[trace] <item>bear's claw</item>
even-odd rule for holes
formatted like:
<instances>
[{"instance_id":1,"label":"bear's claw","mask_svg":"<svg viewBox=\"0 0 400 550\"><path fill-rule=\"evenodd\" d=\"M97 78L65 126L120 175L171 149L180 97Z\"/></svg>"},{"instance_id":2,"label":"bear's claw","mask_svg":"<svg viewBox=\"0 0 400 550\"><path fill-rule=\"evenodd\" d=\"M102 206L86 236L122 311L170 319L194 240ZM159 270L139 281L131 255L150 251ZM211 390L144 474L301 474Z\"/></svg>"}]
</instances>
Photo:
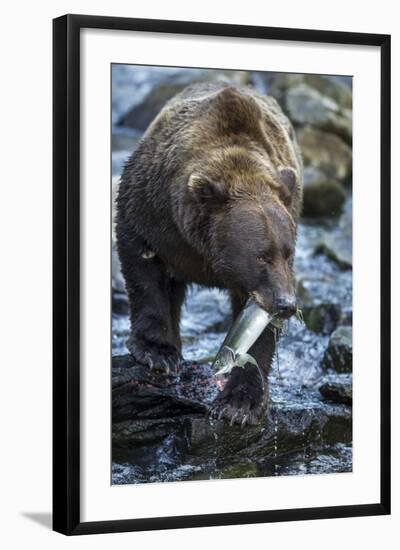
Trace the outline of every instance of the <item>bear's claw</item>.
<instances>
[{"instance_id":1,"label":"bear's claw","mask_svg":"<svg viewBox=\"0 0 400 550\"><path fill-rule=\"evenodd\" d=\"M220 421L225 420L230 426L237 425L243 427L246 425L256 425L260 423L265 416L267 406L266 402L262 397L258 399L249 397L250 398L243 398L239 401L232 394L228 393L224 395L220 394L211 405L208 413L209 419Z\"/></svg>"},{"instance_id":2,"label":"bear's claw","mask_svg":"<svg viewBox=\"0 0 400 550\"><path fill-rule=\"evenodd\" d=\"M145 345L140 344L135 341L128 341L127 346L130 353L135 360L139 363L149 367L152 370L163 370L167 375L171 372L177 373L183 361L181 354L173 347L171 346L160 349L156 346Z\"/></svg>"},{"instance_id":3,"label":"bear's claw","mask_svg":"<svg viewBox=\"0 0 400 550\"><path fill-rule=\"evenodd\" d=\"M256 410L250 411L246 408L247 409L242 409L236 410L232 407L226 406L221 408L217 407L212 407L209 412L208 417L212 420L225 421L231 426L237 425L241 427L248 425L255 425L259 424L262 420L263 416L263 410Z\"/></svg>"}]
</instances>

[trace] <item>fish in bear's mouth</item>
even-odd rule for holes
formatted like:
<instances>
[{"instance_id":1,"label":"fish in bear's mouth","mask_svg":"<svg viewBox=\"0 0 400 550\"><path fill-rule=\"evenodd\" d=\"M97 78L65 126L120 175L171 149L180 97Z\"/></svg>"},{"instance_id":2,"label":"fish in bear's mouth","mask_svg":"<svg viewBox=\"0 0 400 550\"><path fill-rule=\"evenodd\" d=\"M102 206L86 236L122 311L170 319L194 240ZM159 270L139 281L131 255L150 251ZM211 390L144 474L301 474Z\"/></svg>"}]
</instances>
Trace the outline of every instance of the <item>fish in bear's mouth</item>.
<instances>
[{"instance_id":1,"label":"fish in bear's mouth","mask_svg":"<svg viewBox=\"0 0 400 550\"><path fill-rule=\"evenodd\" d=\"M275 318L275 314L270 314L257 303L254 297L250 297L239 315L235 320L214 360L213 367L216 377L229 374L234 367L239 367L244 368L248 364L254 365L258 369L263 386L264 384L264 378L256 359L247 352L257 340L269 323Z\"/></svg>"}]
</instances>

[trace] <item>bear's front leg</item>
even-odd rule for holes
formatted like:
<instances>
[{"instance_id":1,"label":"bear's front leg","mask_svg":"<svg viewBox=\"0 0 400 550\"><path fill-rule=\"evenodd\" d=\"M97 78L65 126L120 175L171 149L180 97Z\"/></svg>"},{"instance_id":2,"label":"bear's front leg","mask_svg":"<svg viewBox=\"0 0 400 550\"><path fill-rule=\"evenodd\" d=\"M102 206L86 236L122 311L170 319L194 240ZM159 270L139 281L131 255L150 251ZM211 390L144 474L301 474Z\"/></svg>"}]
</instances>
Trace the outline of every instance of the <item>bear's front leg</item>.
<instances>
[{"instance_id":1,"label":"bear's front leg","mask_svg":"<svg viewBox=\"0 0 400 550\"><path fill-rule=\"evenodd\" d=\"M126 345L129 351L135 360L152 368L157 367L176 370L182 360L179 327L180 312L185 292L184 284L176 281L168 275L165 264L140 238L131 239L127 242L120 238L118 244L121 267L125 280L130 309L131 333Z\"/></svg>"},{"instance_id":2,"label":"bear's front leg","mask_svg":"<svg viewBox=\"0 0 400 550\"><path fill-rule=\"evenodd\" d=\"M276 343L276 337L274 331L271 327L267 327L256 342L251 348L248 353L255 358L260 368L248 363L243 367L234 367L231 372L224 388L211 405L210 418L227 420L232 424L259 424L265 417L268 406L268 376L274 355ZM238 314L242 306L242 301L240 309L233 300L233 307L234 317Z\"/></svg>"}]
</instances>

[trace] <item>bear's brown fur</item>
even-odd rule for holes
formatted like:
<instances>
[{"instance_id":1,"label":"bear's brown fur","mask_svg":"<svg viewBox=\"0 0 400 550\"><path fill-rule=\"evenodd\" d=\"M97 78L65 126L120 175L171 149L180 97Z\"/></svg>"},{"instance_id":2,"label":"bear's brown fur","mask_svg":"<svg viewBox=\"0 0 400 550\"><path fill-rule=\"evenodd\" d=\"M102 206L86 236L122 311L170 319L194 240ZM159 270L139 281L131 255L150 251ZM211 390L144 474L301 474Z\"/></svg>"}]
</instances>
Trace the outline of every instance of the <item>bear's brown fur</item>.
<instances>
[{"instance_id":1,"label":"bear's brown fur","mask_svg":"<svg viewBox=\"0 0 400 550\"><path fill-rule=\"evenodd\" d=\"M118 199L117 228L118 249L130 304L131 334L127 346L136 360L151 366L156 364L176 367L182 358L179 328L180 312L187 284L193 283L226 289L230 292L233 314L237 315L250 294L267 310L280 312L283 318L291 315L295 308L292 267L297 224L302 202L302 164L292 126L274 99L260 95L250 88L217 83L191 85L170 101L151 124L125 167L121 180ZM266 410L267 393L255 368L248 364L245 369L234 368L223 390L213 404L211 414L240 424L258 422ZM266 383L275 347L274 333L267 328L250 351L263 369Z\"/></svg>"}]
</instances>

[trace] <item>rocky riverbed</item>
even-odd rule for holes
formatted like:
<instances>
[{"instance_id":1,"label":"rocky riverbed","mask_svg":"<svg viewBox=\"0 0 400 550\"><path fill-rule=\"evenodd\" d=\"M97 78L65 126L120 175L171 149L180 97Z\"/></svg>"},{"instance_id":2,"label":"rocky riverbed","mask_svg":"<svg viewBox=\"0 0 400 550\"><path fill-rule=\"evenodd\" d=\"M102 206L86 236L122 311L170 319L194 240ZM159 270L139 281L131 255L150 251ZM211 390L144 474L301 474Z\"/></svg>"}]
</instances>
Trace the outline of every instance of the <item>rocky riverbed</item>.
<instances>
[{"instance_id":1,"label":"rocky riverbed","mask_svg":"<svg viewBox=\"0 0 400 550\"><path fill-rule=\"evenodd\" d=\"M219 422L210 422L206 416L207 407L218 390L210 368L210 362L221 344L231 321L227 296L221 291L193 286L188 295L182 315L183 354L187 362L180 374L157 375L134 363L127 353L125 343L129 328L126 297L116 252L113 244L113 317L112 321L113 443L112 481L116 484L279 475L311 474L352 471L352 328L352 277L351 122L351 82L347 78L267 73L258 73L154 68L114 65L113 70L112 116L113 122L112 151L113 192L115 196L122 166L136 145L148 123L171 96L191 82L200 80L227 79L251 85L276 97L294 124L305 162L305 194L304 215L299 226L295 266L298 297L303 310L304 323L294 318L286 322L271 374L271 405L264 425L242 429Z\"/></svg>"}]
</instances>

